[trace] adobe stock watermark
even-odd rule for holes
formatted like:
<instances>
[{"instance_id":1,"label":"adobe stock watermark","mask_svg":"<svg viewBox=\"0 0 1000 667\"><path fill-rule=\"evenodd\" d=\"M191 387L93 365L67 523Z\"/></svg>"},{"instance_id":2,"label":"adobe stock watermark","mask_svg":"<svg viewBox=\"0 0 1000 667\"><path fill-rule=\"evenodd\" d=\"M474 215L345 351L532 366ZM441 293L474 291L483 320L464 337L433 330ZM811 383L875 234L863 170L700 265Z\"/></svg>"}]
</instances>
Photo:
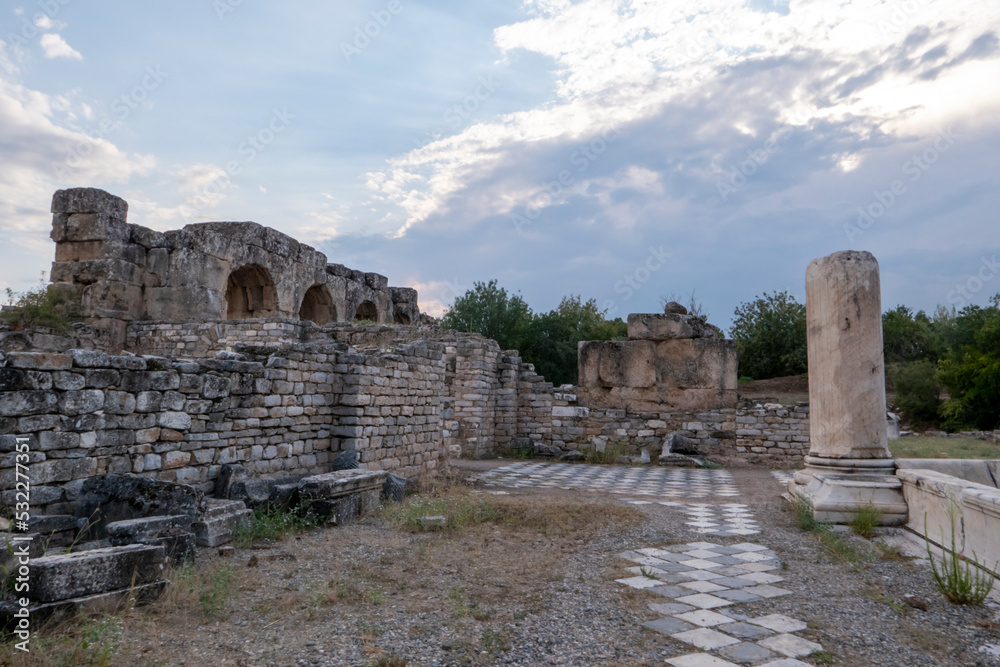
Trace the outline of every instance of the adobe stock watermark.
<instances>
[{"instance_id":1,"label":"adobe stock watermark","mask_svg":"<svg viewBox=\"0 0 1000 667\"><path fill-rule=\"evenodd\" d=\"M728 173L728 178L724 180L720 179L715 182L722 203L726 203L731 195L747 184L748 180L759 171L761 167L767 163L771 156L779 151L779 142L792 131L788 128L784 128L773 135L759 148L755 150L746 150L747 158L738 164L732 165Z\"/></svg>"},{"instance_id":2,"label":"adobe stock watermark","mask_svg":"<svg viewBox=\"0 0 1000 667\"><path fill-rule=\"evenodd\" d=\"M623 275L622 279L616 282L613 287L615 293L621 295L621 302L627 302L646 284L650 281L654 273L663 268L672 254L661 245L657 247L649 246L647 257L632 271ZM619 308L618 299L608 299L602 305L607 317L615 316Z\"/></svg>"},{"instance_id":3,"label":"adobe stock watermark","mask_svg":"<svg viewBox=\"0 0 1000 667\"><path fill-rule=\"evenodd\" d=\"M948 302L960 310L971 303L972 297L983 289L987 283L996 277L1000 271L1000 264L997 260L997 256L995 253L991 258L983 257L977 271L963 282L959 283L947 295Z\"/></svg>"},{"instance_id":4,"label":"adobe stock watermark","mask_svg":"<svg viewBox=\"0 0 1000 667\"><path fill-rule=\"evenodd\" d=\"M232 178L241 174L244 168L251 163L276 140L278 136L288 128L295 116L288 112L286 108L279 109L275 108L269 121L257 131L249 135L237 146L237 152L241 159L232 159L225 164L224 172L203 187L185 204L180 207L180 213L186 219L212 205L212 198L220 194L232 185Z\"/></svg>"},{"instance_id":5,"label":"adobe stock watermark","mask_svg":"<svg viewBox=\"0 0 1000 667\"><path fill-rule=\"evenodd\" d=\"M843 228L850 244L863 235L904 195L909 191L910 186L903 179L897 179L890 183L888 190L874 190L874 200L866 206L857 208L858 217L854 223L844 223ZM939 132L932 144L922 152L914 155L902 165L902 171L911 185L919 181L923 176L955 143L959 136L950 129L946 129Z\"/></svg>"},{"instance_id":6,"label":"adobe stock watermark","mask_svg":"<svg viewBox=\"0 0 1000 667\"><path fill-rule=\"evenodd\" d=\"M36 5L43 11L34 13L29 20L26 13L20 14L21 26L17 32L8 32L6 42L10 46L14 48L26 48L33 39L41 32L50 28L53 21L63 8L73 0L39 0Z\"/></svg>"},{"instance_id":7,"label":"adobe stock watermark","mask_svg":"<svg viewBox=\"0 0 1000 667\"><path fill-rule=\"evenodd\" d=\"M543 182L544 191L537 194L525 205L521 213L513 212L511 220L517 232L521 233L524 226L532 224L546 207L551 206L564 191L576 184L576 174L567 168L558 173L555 180ZM577 173L584 173L593 162L606 152L609 146L620 138L621 134L617 128L610 127L603 130L600 135L573 151L569 158L570 164L575 167Z\"/></svg>"},{"instance_id":8,"label":"adobe stock watermark","mask_svg":"<svg viewBox=\"0 0 1000 667\"><path fill-rule=\"evenodd\" d=\"M906 28L913 22L913 15L923 7L929 4L930 0L905 0L902 2L896 2L890 3L893 11L888 21L883 19L878 22L878 27L883 37L889 38L901 35L905 35L908 31Z\"/></svg>"},{"instance_id":9,"label":"adobe stock watermark","mask_svg":"<svg viewBox=\"0 0 1000 667\"><path fill-rule=\"evenodd\" d=\"M467 125L474 115L502 84L496 81L493 74L479 76L473 92L451 105L443 112L441 117L442 125L425 133L423 137L416 140L414 144L414 150L424 147L428 141L433 142L443 138L446 131L457 132ZM447 129L443 125L447 125Z\"/></svg>"},{"instance_id":10,"label":"adobe stock watermark","mask_svg":"<svg viewBox=\"0 0 1000 667\"><path fill-rule=\"evenodd\" d=\"M70 149L62 161L52 163L53 174L61 180L72 170L82 166L86 158L90 156L94 150L97 142L105 139L121 128L125 122L140 105L148 99L151 93L158 89L170 74L163 71L160 65L151 65L146 67L141 81L128 92L116 98L110 105L111 114L100 121L96 128L84 132L86 139L79 142Z\"/></svg>"},{"instance_id":11,"label":"adobe stock watermark","mask_svg":"<svg viewBox=\"0 0 1000 667\"><path fill-rule=\"evenodd\" d=\"M29 469L33 439L31 435L2 436L6 442L3 450L8 452L9 442L13 438L14 464L14 502L13 531L5 538L6 543L1 546L6 547L11 562L6 570L15 598L12 602L15 609L9 630L14 637L16 650L28 652L31 635L30 594L30 544L32 537L29 533L31 516L30 498L31 484Z\"/></svg>"},{"instance_id":12,"label":"adobe stock watermark","mask_svg":"<svg viewBox=\"0 0 1000 667\"><path fill-rule=\"evenodd\" d=\"M362 26L356 26L354 33L354 39L350 42L341 42L339 46L342 54L348 63L371 45L393 21L403 10L402 0L390 0L384 9L370 12L372 20L368 21Z\"/></svg>"},{"instance_id":13,"label":"adobe stock watermark","mask_svg":"<svg viewBox=\"0 0 1000 667\"><path fill-rule=\"evenodd\" d=\"M233 13L238 8L244 4L245 0L213 0L213 7L220 21L224 21L227 14Z\"/></svg>"}]
</instances>

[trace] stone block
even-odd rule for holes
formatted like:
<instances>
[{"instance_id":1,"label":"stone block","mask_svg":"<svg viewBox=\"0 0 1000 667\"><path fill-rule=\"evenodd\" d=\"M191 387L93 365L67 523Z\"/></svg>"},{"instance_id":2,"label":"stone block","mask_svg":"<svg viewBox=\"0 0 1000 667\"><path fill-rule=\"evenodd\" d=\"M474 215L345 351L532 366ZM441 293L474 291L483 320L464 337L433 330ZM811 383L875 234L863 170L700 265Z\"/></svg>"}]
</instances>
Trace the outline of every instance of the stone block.
<instances>
[{"instance_id":1,"label":"stone block","mask_svg":"<svg viewBox=\"0 0 1000 667\"><path fill-rule=\"evenodd\" d=\"M252 520L253 512L247 508L242 501L210 498L208 502L208 508L203 518L194 524L197 543L200 546L216 547L229 542L232 538L233 530L242 523Z\"/></svg>"},{"instance_id":2,"label":"stone block","mask_svg":"<svg viewBox=\"0 0 1000 667\"><path fill-rule=\"evenodd\" d=\"M65 370L72 367L72 359L69 355L47 352L6 352L7 367L40 370Z\"/></svg>"},{"instance_id":3,"label":"stone block","mask_svg":"<svg viewBox=\"0 0 1000 667\"><path fill-rule=\"evenodd\" d=\"M29 584L33 601L47 603L129 588L134 585L142 586L158 581L163 574L164 552L163 547L147 545L128 545L60 555L46 556L32 561Z\"/></svg>"},{"instance_id":4,"label":"stone block","mask_svg":"<svg viewBox=\"0 0 1000 667\"><path fill-rule=\"evenodd\" d=\"M183 515L195 518L205 509L205 499L201 492L189 486L130 475L106 475L87 479L82 486L76 505L77 517L87 518L91 524L90 534L95 540L103 537L107 523L144 517L170 515Z\"/></svg>"}]
</instances>

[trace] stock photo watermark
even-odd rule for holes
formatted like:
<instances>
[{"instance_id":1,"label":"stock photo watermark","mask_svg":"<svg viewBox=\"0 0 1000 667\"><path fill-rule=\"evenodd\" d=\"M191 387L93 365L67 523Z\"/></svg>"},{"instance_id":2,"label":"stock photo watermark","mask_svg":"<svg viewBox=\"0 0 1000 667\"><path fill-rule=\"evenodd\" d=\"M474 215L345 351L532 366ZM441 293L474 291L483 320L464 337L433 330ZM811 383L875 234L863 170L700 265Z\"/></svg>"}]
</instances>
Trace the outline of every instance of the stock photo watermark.
<instances>
[{"instance_id":1,"label":"stock photo watermark","mask_svg":"<svg viewBox=\"0 0 1000 667\"><path fill-rule=\"evenodd\" d=\"M645 285L649 282L654 274L665 266L668 259L672 257L672 253L668 252L663 245L657 247L649 246L647 257L637 265L634 270L623 275L622 279L616 282L613 287L615 293L621 295L621 302L627 302ZM619 311L618 299L608 299L601 305L607 317L612 317Z\"/></svg>"},{"instance_id":2,"label":"stock photo watermark","mask_svg":"<svg viewBox=\"0 0 1000 667\"><path fill-rule=\"evenodd\" d=\"M251 163L286 130L296 117L285 108L279 109L275 108L269 121L257 131L249 135L237 146L237 152L241 159L231 159L224 166L223 173L204 186L185 204L180 207L180 214L187 219L212 205L214 197L221 194L232 185L232 178L241 174L245 167Z\"/></svg>"},{"instance_id":3,"label":"stock photo watermark","mask_svg":"<svg viewBox=\"0 0 1000 667\"><path fill-rule=\"evenodd\" d=\"M910 187L921 179L941 157L945 153L951 148L960 137L950 129L940 131L931 145L919 154L915 154L902 165L902 174L908 177L909 185L902 179L892 180L887 190L877 190L873 192L874 200L866 206L857 208L857 220L853 223L844 223L843 228L849 243L853 243L858 237L863 235L881 218L909 191Z\"/></svg>"},{"instance_id":4,"label":"stock photo watermark","mask_svg":"<svg viewBox=\"0 0 1000 667\"><path fill-rule=\"evenodd\" d=\"M567 168L557 174L555 180L543 182L544 192L540 192L525 205L522 212L512 213L511 220L516 230L520 233L524 226L532 224L546 207L553 205L564 192L576 183L576 174ZM569 159L570 164L575 167L578 174L586 171L590 165L606 152L609 146L620 138L621 134L618 129L612 127L606 129L598 136L574 150Z\"/></svg>"},{"instance_id":5,"label":"stock photo watermark","mask_svg":"<svg viewBox=\"0 0 1000 667\"><path fill-rule=\"evenodd\" d=\"M883 37L894 37L907 32L906 28L913 22L913 15L923 7L929 4L930 0L906 0L902 2L889 3L893 10L888 20L879 20L878 27Z\"/></svg>"},{"instance_id":6,"label":"stock photo watermark","mask_svg":"<svg viewBox=\"0 0 1000 667\"><path fill-rule=\"evenodd\" d=\"M56 17L62 8L69 4L73 0L39 0L36 4L43 11L34 13L29 19L27 13L21 13L19 17L21 21L20 29L16 32L8 32L6 42L11 46L24 48L40 33L51 28Z\"/></svg>"},{"instance_id":7,"label":"stock photo watermark","mask_svg":"<svg viewBox=\"0 0 1000 667\"><path fill-rule=\"evenodd\" d=\"M963 282L956 284L955 288L948 293L947 298L948 302L957 308L963 308L971 303L972 297L979 292L1000 273L1000 264L997 260L997 254L989 258L984 256L977 271Z\"/></svg>"},{"instance_id":8,"label":"stock photo watermark","mask_svg":"<svg viewBox=\"0 0 1000 667\"><path fill-rule=\"evenodd\" d=\"M349 42L341 42L339 46L342 54L349 64L355 56L359 55L372 44L393 21L403 10L402 0L390 0L384 9L369 12L373 19L355 28L353 41Z\"/></svg>"},{"instance_id":9,"label":"stock photo watermark","mask_svg":"<svg viewBox=\"0 0 1000 667\"><path fill-rule=\"evenodd\" d=\"M15 639L15 649L24 652L30 652L29 645L31 637L30 584L31 563L30 558L30 503L31 481L28 467L34 442L31 435L2 436L5 441L4 451L14 449L14 513L12 531L5 537L9 563L6 573L10 582L10 592L14 594L11 626L9 630Z\"/></svg>"},{"instance_id":10,"label":"stock photo watermark","mask_svg":"<svg viewBox=\"0 0 1000 667\"><path fill-rule=\"evenodd\" d=\"M55 177L62 179L72 170L80 167L94 150L97 142L105 139L119 130L132 113L148 100L151 93L158 89L169 76L159 65L151 65L146 67L139 83L126 93L116 98L110 105L112 115L102 119L94 129L84 132L86 138L71 148L61 162L53 162L52 167Z\"/></svg>"}]
</instances>

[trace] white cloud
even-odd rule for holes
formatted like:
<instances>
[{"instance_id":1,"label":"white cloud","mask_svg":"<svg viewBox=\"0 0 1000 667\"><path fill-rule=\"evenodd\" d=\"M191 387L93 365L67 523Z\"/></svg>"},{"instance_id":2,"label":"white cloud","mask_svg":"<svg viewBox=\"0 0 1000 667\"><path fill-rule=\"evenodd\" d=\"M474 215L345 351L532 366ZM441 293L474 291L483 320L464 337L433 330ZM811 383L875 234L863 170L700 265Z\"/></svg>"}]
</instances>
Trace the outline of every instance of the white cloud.
<instances>
[{"instance_id":1,"label":"white cloud","mask_svg":"<svg viewBox=\"0 0 1000 667\"><path fill-rule=\"evenodd\" d=\"M56 58L67 58L79 60L83 59L82 55L68 44L61 35L54 33L45 33L40 40L40 44L43 48L44 56L51 59Z\"/></svg>"},{"instance_id":2,"label":"white cloud","mask_svg":"<svg viewBox=\"0 0 1000 667\"><path fill-rule=\"evenodd\" d=\"M599 135L608 127L623 128L655 117L671 105L703 95L725 95L733 68L741 68L741 84L754 85L747 67L772 68L801 64L813 85L761 90L775 105L764 111L792 125L807 126L815 122L842 123L861 138L870 138L875 131L895 138L928 132L958 118L981 117L1000 107L1000 90L992 84L1000 77L1000 62L995 51L980 47L978 55L938 64L934 53L962 54L989 43L988 30L1000 30L1000 4L966 0L943 4L914 0L910 14L902 5L865 0L831 3L820 0L792 0L788 15L758 11L730 0L705 0L694 12L689 5L652 0L531 0L525 4L533 18L495 30L495 43L506 53L520 48L553 58L558 74L555 98L542 106L481 123L390 160L385 170L367 175L367 186L404 210L406 219L398 234L434 216L446 216L456 200L484 215L505 215L544 190L538 183L507 179L491 188L490 177L549 144L557 151ZM721 111L702 119L698 131L707 142L726 131L752 135L761 110L718 105ZM865 159L860 153L839 162L842 170ZM511 196L511 191L530 189L529 197Z\"/></svg>"},{"instance_id":3,"label":"white cloud","mask_svg":"<svg viewBox=\"0 0 1000 667\"><path fill-rule=\"evenodd\" d=\"M36 267L48 265L52 258L52 243L48 237L51 223L49 205L53 192L58 188L114 183L124 183L136 175L149 173L156 163L151 156L124 153L107 140L93 139L82 133L58 125L57 116L68 115L63 107L66 99L32 90L17 82L17 69L8 61L5 44L0 43L0 145L4 166L0 171L0 244L4 251L5 280L20 287L37 278Z\"/></svg>"}]
</instances>

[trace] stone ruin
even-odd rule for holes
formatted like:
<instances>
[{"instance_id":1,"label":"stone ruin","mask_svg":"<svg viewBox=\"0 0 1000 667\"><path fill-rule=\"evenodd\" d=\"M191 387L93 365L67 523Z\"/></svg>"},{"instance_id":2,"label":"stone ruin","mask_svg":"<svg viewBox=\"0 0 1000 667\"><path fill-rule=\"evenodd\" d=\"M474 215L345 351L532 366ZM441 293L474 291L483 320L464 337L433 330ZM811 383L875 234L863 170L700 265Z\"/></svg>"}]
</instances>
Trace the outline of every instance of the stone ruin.
<instances>
[{"instance_id":1,"label":"stone ruin","mask_svg":"<svg viewBox=\"0 0 1000 667\"><path fill-rule=\"evenodd\" d=\"M115 353L126 348L126 333L130 322L146 320L166 322L210 322L270 318L308 320L320 326L333 322L369 321L386 324L411 324L419 318L416 290L389 286L385 276L349 269L341 265L328 263L324 254L277 231L251 222L221 222L190 224L179 230L162 233L127 222L127 202L100 190L87 188L58 191L52 201L53 225L51 236L57 247L50 280L80 299L85 321L100 332L100 348Z\"/></svg>"},{"instance_id":2,"label":"stone ruin","mask_svg":"<svg viewBox=\"0 0 1000 667\"><path fill-rule=\"evenodd\" d=\"M83 320L72 332L0 330L0 501L10 508L16 503L14 454L22 441L29 442L34 562L35 611L57 615L75 607L117 603L129 594L122 585L127 570L149 598L163 587L163 564L192 557L196 546L223 545L254 508L308 502L337 524L354 519L386 497L399 497L405 480L433 472L448 457L482 457L517 448L564 459L580 458L585 450L620 442L635 459L672 463L688 454L785 464L800 460L809 444L808 406L743 406L737 402L735 347L701 319L673 309L661 315L630 315L628 341L580 343L579 386L553 387L515 352L479 335L442 330L420 316L414 289L389 287L386 277L330 264L321 252L256 223L200 223L162 234L127 222L127 202L98 189L57 191L52 205L56 257L50 279L80 300Z\"/></svg>"}]
</instances>

